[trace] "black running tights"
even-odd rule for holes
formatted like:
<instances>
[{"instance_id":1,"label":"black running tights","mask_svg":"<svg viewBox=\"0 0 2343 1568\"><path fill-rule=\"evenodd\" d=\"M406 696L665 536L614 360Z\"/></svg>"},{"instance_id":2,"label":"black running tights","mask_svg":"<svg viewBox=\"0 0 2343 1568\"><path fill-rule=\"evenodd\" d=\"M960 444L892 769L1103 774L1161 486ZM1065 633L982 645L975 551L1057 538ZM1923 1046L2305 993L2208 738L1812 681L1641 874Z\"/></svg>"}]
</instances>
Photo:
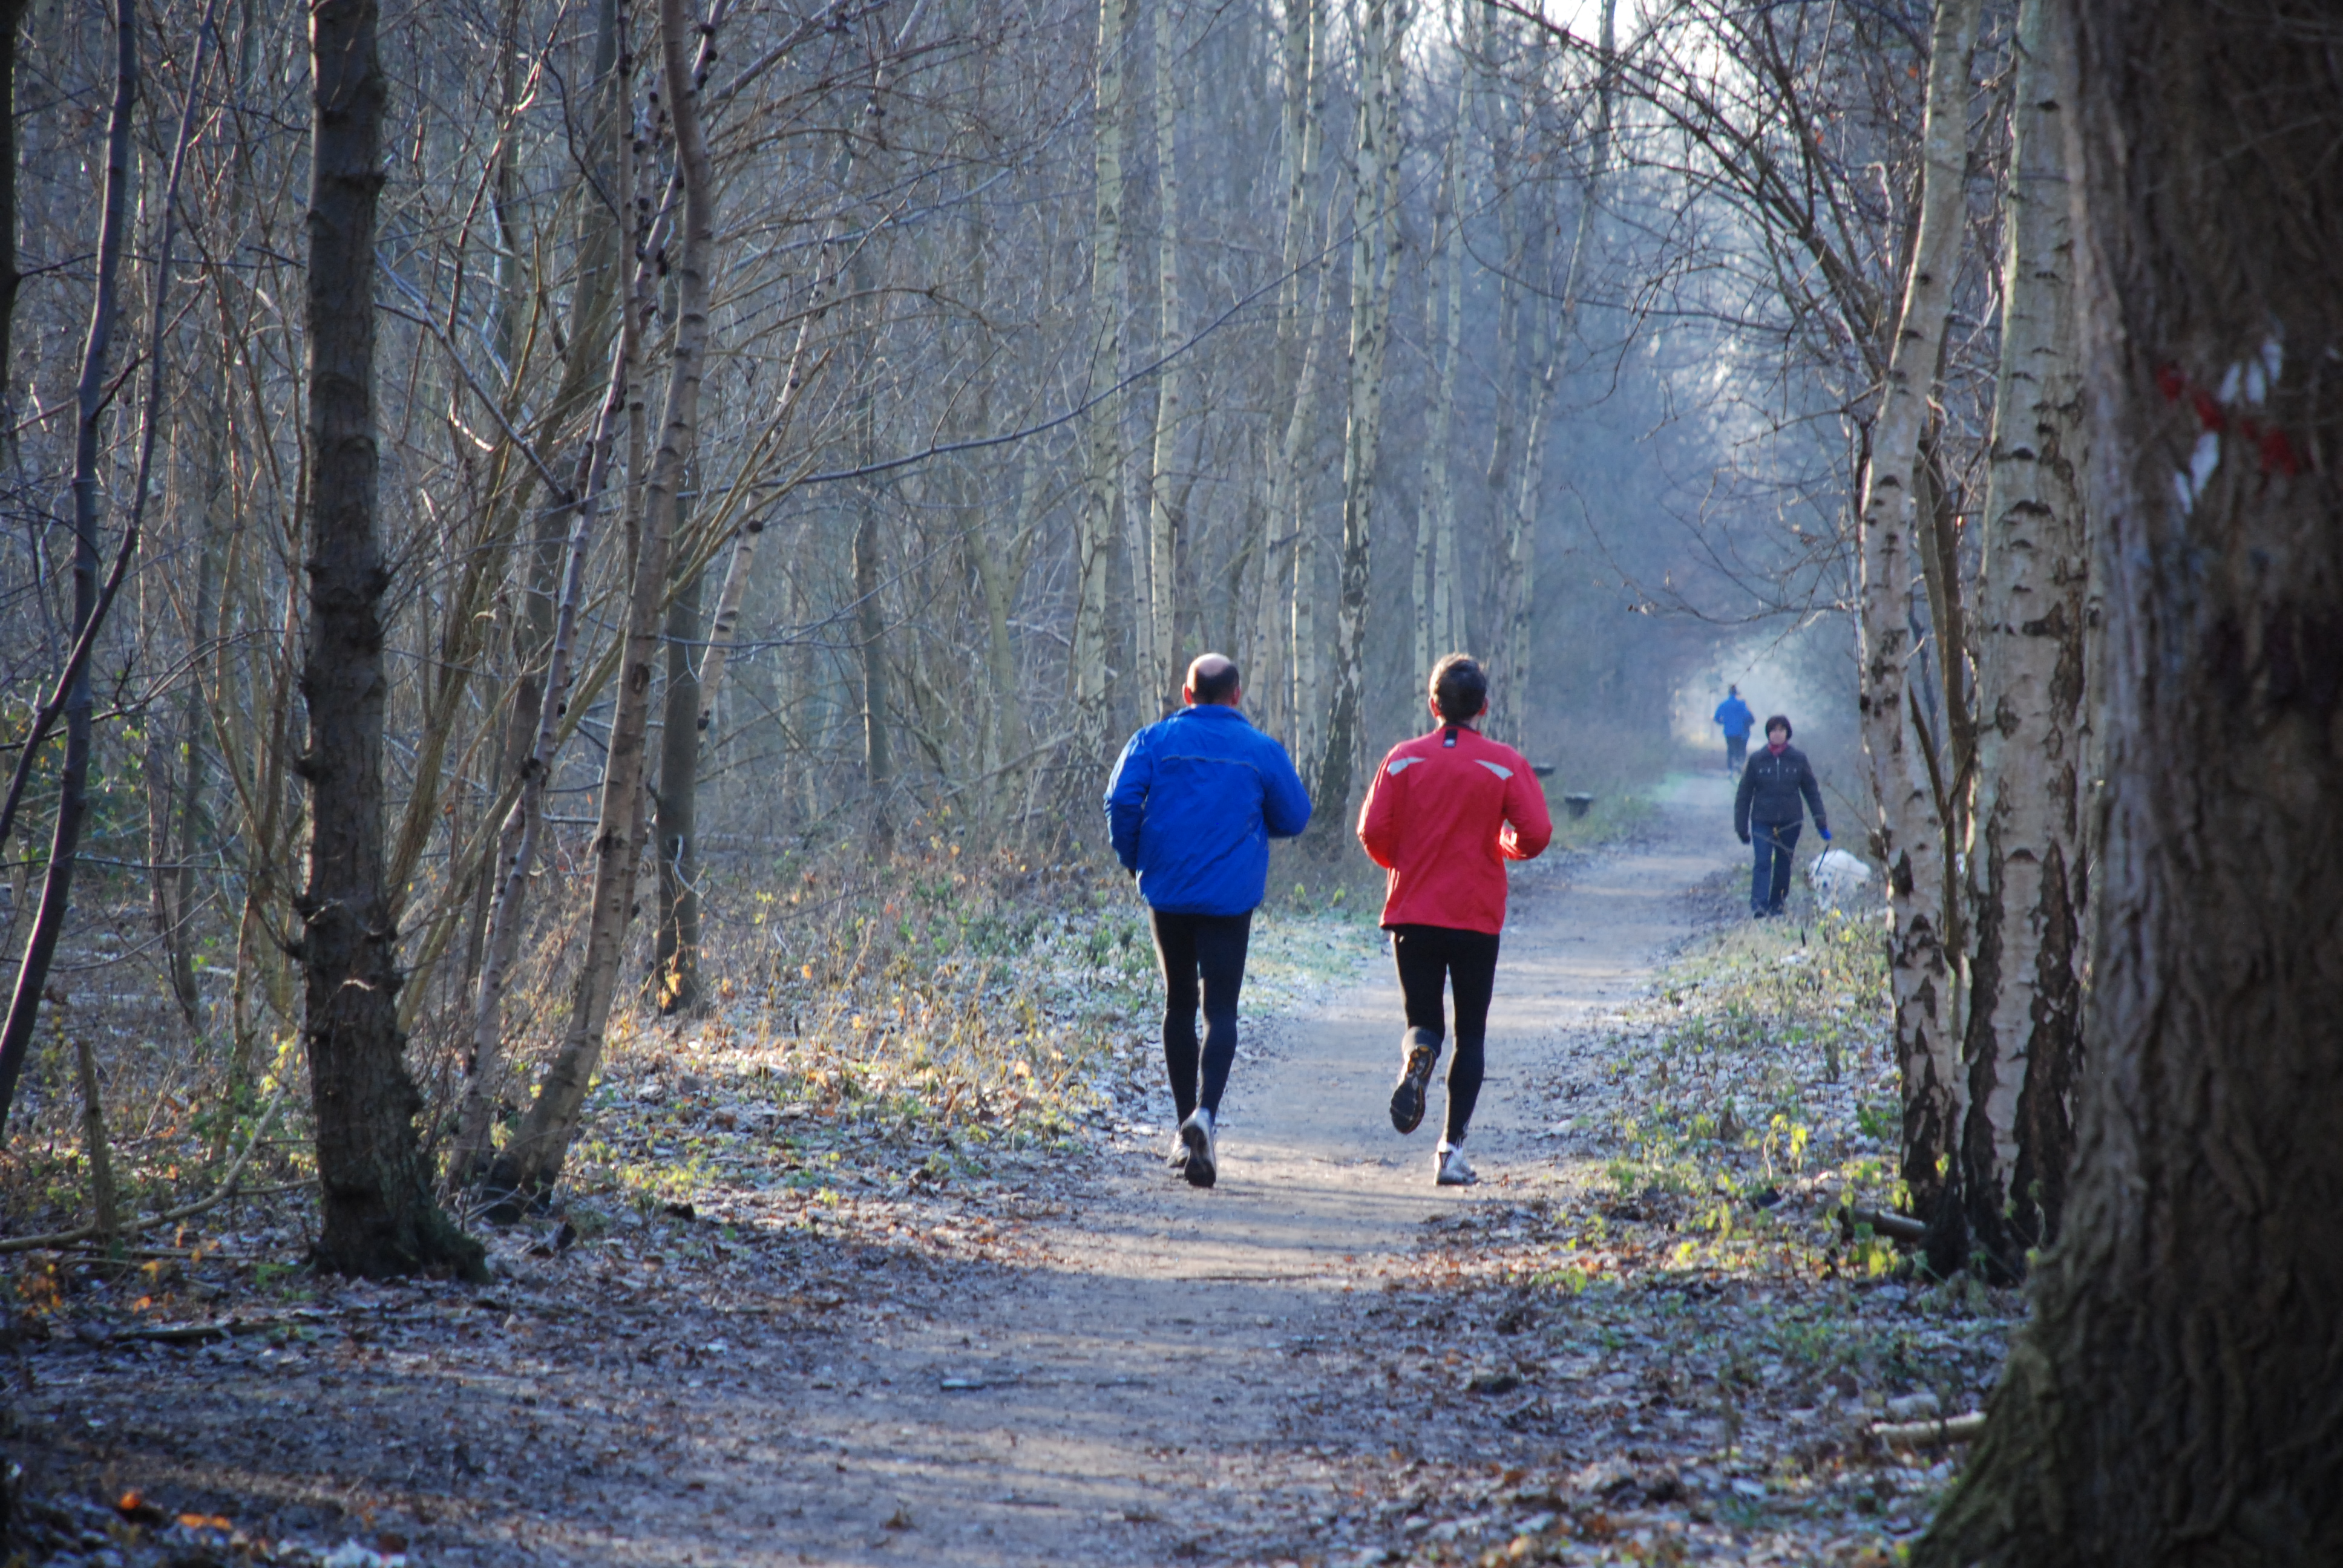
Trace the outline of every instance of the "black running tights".
<instances>
[{"instance_id":1,"label":"black running tights","mask_svg":"<svg viewBox=\"0 0 2343 1568\"><path fill-rule=\"evenodd\" d=\"M1428 925L1404 924L1391 928L1398 977L1403 989L1408 1027L1430 1030L1435 1039L1443 1038L1443 981L1453 993L1454 1008L1453 1051L1448 1074L1444 1136L1452 1143L1463 1140L1483 1081L1486 1019L1492 998L1500 940L1496 934Z\"/></svg>"},{"instance_id":2,"label":"black running tights","mask_svg":"<svg viewBox=\"0 0 2343 1568\"><path fill-rule=\"evenodd\" d=\"M1251 912L1226 916L1151 911L1152 930L1166 991L1162 1040L1168 1074L1179 1118L1183 1121L1200 1104L1216 1116L1236 1051L1238 1004L1248 946ZM1201 996L1205 1026L1200 1059L1196 1018Z\"/></svg>"}]
</instances>

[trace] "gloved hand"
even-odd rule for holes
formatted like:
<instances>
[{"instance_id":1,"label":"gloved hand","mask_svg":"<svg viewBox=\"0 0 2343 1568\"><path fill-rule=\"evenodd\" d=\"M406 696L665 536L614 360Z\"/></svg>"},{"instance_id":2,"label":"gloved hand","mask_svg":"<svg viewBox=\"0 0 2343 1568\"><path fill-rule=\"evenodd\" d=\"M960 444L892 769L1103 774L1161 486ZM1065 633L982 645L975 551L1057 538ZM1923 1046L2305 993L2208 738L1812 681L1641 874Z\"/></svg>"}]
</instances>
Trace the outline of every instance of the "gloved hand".
<instances>
[{"instance_id":1,"label":"gloved hand","mask_svg":"<svg viewBox=\"0 0 2343 1568\"><path fill-rule=\"evenodd\" d=\"M1751 835L1747 832L1743 832L1739 834L1740 841L1745 846L1750 845L1752 841Z\"/></svg>"},{"instance_id":2,"label":"gloved hand","mask_svg":"<svg viewBox=\"0 0 2343 1568\"><path fill-rule=\"evenodd\" d=\"M1818 829L1820 837L1826 843L1832 840L1832 835L1827 828L1822 828Z\"/></svg>"}]
</instances>

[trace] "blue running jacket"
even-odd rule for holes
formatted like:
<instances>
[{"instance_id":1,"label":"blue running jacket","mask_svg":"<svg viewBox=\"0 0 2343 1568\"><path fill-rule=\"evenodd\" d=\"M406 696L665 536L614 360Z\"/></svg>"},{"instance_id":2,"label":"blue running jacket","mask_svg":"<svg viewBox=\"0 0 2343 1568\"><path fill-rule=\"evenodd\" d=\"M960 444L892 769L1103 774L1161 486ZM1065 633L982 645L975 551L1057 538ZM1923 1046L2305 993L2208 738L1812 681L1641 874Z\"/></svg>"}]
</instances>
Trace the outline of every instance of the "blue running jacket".
<instances>
[{"instance_id":1,"label":"blue running jacket","mask_svg":"<svg viewBox=\"0 0 2343 1568\"><path fill-rule=\"evenodd\" d=\"M1255 910L1264 897L1269 839L1299 836L1311 819L1311 802L1285 749L1233 707L1201 703L1137 731L1118 759L1104 799L1113 846L1121 866L1136 873L1139 892L1150 907L1169 913L1233 915Z\"/></svg>"}]
</instances>

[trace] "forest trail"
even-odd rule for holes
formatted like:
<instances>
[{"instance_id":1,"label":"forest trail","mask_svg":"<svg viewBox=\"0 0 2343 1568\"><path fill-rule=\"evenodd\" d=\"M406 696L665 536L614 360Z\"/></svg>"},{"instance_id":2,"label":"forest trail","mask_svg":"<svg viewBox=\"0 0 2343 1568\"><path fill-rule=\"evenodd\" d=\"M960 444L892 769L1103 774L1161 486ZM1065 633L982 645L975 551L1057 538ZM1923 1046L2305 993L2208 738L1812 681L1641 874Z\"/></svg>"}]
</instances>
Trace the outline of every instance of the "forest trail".
<instances>
[{"instance_id":1,"label":"forest trail","mask_svg":"<svg viewBox=\"0 0 2343 1568\"><path fill-rule=\"evenodd\" d=\"M1152 1066L1153 1121L1071 1154L999 1150L984 1176L927 1195L883 1143L832 1144L819 1192L760 1184L749 1170L664 1211L603 1202L578 1211L593 1232L568 1251L538 1223L500 1236L496 1282L311 1281L287 1267L216 1305L247 1319L176 1339L130 1313L85 1312L26 1346L11 1419L32 1437L29 1488L61 1502L65 1562L160 1563L181 1556L106 1556L121 1530L110 1503L132 1488L278 1542L324 1543L266 1560L309 1563L337 1539L403 1545L416 1568L502 1568L508 1564L1084 1564L1453 1562L1461 1543L1559 1519L1609 1530L1624 1497L1727 1509L1753 1481L1718 1455L1744 1419L1694 1386L1706 1348L1743 1335L1739 1287L1681 1282L1667 1325L1618 1294L1521 1288L1610 1224L1649 1221L1608 1188L1614 1121L1635 1093L1605 1040L1715 898L1688 898L1732 853L1723 779L1676 779L1633 843L1542 860L1517 871L1489 1037L1490 1074L1471 1141L1479 1187L1437 1190L1431 1164L1444 1090L1414 1136L1394 1134L1385 1109L1402 1028L1398 990L1380 953L1268 1019L1252 1015L1224 1111L1220 1186L1198 1192L1164 1170L1170 1101ZM678 1081L643 1074L631 1091L679 1103ZM1644 1226L1649 1246L1676 1246L1674 1223ZM1784 1444L1815 1432L1784 1417Z\"/></svg>"},{"instance_id":2,"label":"forest trail","mask_svg":"<svg viewBox=\"0 0 2343 1568\"><path fill-rule=\"evenodd\" d=\"M1425 1223L1466 1206L1520 1201L1533 1177L1576 1181L1540 1137L1575 1085L1592 1081L1594 1026L1647 983L1664 952L1690 931L1689 889L1715 871L1729 845L1730 788L1719 775L1674 779L1636 844L1517 872L1488 1037L1490 1069L1471 1143L1481 1185L1441 1191L1430 1180L1443 1089L1412 1138L1393 1131L1385 1111L1403 1022L1396 983L1384 966L1369 967L1312 1011L1246 1035L1223 1113L1219 1186L1197 1192L1163 1171L1164 1133L1123 1137L1111 1174L1041 1233L1044 1263L954 1318L900 1329L852 1347L779 1402L793 1445L830 1461L735 1481L740 1512L788 1522L781 1562L991 1564L1165 1562L1183 1558L1377 1562L1401 1521L1347 1505L1354 1465L1534 1456L1469 1394L1381 1401L1340 1371L1343 1348L1377 1332L1362 1316L1383 1281L1402 1275ZM765 1561L774 1538L757 1531L727 1545L728 1561Z\"/></svg>"}]
</instances>

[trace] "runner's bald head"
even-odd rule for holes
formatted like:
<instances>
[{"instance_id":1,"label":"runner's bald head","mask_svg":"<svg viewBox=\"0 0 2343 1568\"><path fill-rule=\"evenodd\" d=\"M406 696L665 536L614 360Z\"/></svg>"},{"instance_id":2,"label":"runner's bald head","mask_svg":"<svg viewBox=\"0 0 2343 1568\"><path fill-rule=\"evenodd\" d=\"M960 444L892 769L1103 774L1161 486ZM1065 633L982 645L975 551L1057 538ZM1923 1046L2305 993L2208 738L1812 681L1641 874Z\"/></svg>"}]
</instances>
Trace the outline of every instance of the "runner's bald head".
<instances>
[{"instance_id":1,"label":"runner's bald head","mask_svg":"<svg viewBox=\"0 0 2343 1568\"><path fill-rule=\"evenodd\" d=\"M1192 704L1233 706L1238 701L1240 691L1240 674L1237 665L1224 655L1209 652L1196 658L1189 667L1185 683L1187 697Z\"/></svg>"}]
</instances>

